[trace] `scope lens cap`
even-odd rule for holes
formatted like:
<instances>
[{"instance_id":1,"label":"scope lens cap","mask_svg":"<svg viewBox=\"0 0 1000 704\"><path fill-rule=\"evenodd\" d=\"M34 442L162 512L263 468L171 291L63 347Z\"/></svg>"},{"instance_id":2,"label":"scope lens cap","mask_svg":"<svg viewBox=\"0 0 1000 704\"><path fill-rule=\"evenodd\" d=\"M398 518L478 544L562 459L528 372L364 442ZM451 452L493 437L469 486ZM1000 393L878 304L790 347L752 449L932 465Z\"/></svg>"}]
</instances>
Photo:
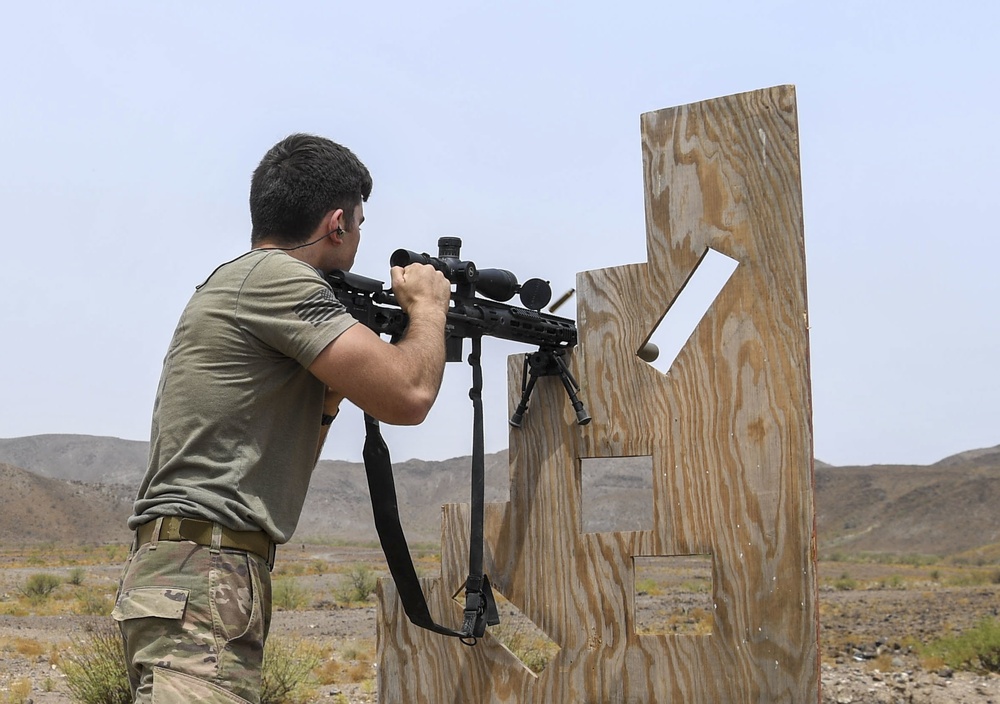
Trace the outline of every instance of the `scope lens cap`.
<instances>
[{"instance_id":1,"label":"scope lens cap","mask_svg":"<svg viewBox=\"0 0 1000 704\"><path fill-rule=\"evenodd\" d=\"M526 281L521 285L519 295L523 306L528 309L538 311L548 304L551 299L551 288L548 282L537 278L533 278Z\"/></svg>"}]
</instances>

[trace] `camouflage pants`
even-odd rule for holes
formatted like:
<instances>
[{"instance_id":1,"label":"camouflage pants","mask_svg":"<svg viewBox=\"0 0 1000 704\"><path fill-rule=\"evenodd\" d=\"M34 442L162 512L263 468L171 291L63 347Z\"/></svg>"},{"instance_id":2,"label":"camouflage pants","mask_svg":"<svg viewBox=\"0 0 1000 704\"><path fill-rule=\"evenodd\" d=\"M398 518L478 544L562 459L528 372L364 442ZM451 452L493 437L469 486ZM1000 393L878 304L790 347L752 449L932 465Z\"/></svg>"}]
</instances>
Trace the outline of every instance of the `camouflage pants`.
<instances>
[{"instance_id":1,"label":"camouflage pants","mask_svg":"<svg viewBox=\"0 0 1000 704\"><path fill-rule=\"evenodd\" d=\"M195 702L260 702L262 657L271 617L271 581L266 562L250 552L211 549L188 541L158 541L143 545L131 555L125 566L113 614L121 629L135 703L177 704Z\"/></svg>"}]
</instances>

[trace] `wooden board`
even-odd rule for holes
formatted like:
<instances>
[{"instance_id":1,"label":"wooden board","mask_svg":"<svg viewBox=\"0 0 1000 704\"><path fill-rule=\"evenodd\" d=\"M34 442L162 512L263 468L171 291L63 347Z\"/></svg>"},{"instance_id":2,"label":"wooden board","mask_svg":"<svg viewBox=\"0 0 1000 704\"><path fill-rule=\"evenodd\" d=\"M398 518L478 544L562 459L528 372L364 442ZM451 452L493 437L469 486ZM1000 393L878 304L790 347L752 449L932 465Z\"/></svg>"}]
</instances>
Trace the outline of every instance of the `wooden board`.
<instances>
[{"instance_id":1,"label":"wooden board","mask_svg":"<svg viewBox=\"0 0 1000 704\"><path fill-rule=\"evenodd\" d=\"M409 625L390 581L380 586L378 628L379 694L381 702L691 703L820 701L806 285L795 94L787 85L644 114L641 118L648 262L582 273L577 279L580 344L570 359L593 423L578 427L562 387L554 377L539 381L523 427L510 433L510 502L486 506L487 572L497 589L561 646L558 654L537 677L489 635L473 648ZM711 554L714 625L711 635L637 635L633 557ZM653 529L639 532L582 533L580 459L652 456ZM666 375L635 356L710 247L739 264ZM443 510L441 578L424 581L432 611L441 622L458 626L461 608L449 597L463 584L467 572L468 506L448 505ZM508 362L511 412L520 391L521 355Z\"/></svg>"}]
</instances>

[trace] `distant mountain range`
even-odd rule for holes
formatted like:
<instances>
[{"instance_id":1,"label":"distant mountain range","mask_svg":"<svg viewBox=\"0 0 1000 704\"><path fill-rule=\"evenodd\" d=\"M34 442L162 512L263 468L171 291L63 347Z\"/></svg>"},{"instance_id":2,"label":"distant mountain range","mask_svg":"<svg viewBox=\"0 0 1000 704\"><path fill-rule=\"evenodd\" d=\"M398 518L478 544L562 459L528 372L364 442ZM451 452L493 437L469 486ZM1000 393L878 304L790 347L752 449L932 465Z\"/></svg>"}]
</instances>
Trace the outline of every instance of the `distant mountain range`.
<instances>
[{"instance_id":1,"label":"distant mountain range","mask_svg":"<svg viewBox=\"0 0 1000 704\"><path fill-rule=\"evenodd\" d=\"M931 465L890 465L835 467L817 461L815 501L821 553L880 552L945 556L984 550L995 556L1000 545L1000 454L999 446L960 453ZM0 537L5 545L69 541L91 543L124 542L130 538L125 524L134 494L145 468L148 443L104 437L69 435L44 435L0 440ZM321 461L317 467L294 543L314 537L355 541L376 539L363 464L339 461ZM410 542L438 542L441 504L468 502L470 457L437 461L411 460L394 465L402 521ZM638 480L642 464L615 462L584 473L585 493L598 531L604 518L632 514L645 489ZM487 502L506 501L508 496L507 451L486 455Z\"/></svg>"}]
</instances>

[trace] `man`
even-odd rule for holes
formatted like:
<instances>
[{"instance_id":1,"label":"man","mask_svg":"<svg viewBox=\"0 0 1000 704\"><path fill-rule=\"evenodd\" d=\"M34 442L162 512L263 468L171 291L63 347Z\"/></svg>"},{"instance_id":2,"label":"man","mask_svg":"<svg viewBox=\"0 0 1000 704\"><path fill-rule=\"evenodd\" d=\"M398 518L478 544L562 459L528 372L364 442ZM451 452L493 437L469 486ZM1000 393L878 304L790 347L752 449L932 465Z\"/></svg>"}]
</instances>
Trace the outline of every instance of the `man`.
<instances>
[{"instance_id":1,"label":"man","mask_svg":"<svg viewBox=\"0 0 1000 704\"><path fill-rule=\"evenodd\" d=\"M411 321L404 338L391 345L352 319L333 294L322 273L351 267L359 245L364 206L373 185L367 168L347 149L324 138L299 134L279 142L267 153L253 174L250 196L252 251L217 268L195 292L182 315L167 353L153 411L149 464L128 525L137 532L112 614L122 630L135 702L258 702L263 649L270 623L273 547L290 539L298 521L312 471L341 400L345 398L379 420L395 424L419 424L436 399L445 364L444 327L451 287L444 276L426 264L391 269L392 290Z\"/></svg>"}]
</instances>

